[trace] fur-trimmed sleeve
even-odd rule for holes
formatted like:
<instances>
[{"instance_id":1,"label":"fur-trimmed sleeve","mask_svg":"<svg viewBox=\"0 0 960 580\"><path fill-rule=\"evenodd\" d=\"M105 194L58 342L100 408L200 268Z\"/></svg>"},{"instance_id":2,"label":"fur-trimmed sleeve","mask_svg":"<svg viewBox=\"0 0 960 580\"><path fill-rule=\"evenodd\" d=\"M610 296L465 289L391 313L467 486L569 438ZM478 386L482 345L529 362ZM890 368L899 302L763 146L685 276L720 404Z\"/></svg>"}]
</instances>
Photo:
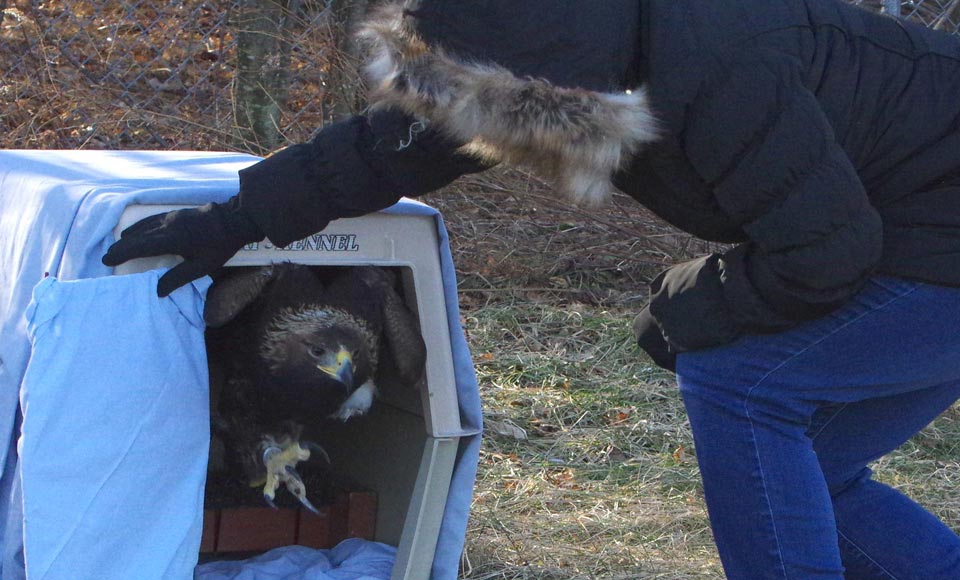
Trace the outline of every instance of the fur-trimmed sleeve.
<instances>
[{"instance_id":1,"label":"fur-trimmed sleeve","mask_svg":"<svg viewBox=\"0 0 960 580\"><path fill-rule=\"evenodd\" d=\"M327 126L310 142L291 146L240 172L240 205L273 243L282 246L322 230L334 219L360 216L389 207L405 196L414 197L439 189L462 175L486 169L491 164L459 151L460 144L411 117L394 110L382 110L367 116L357 116Z\"/></svg>"},{"instance_id":2,"label":"fur-trimmed sleeve","mask_svg":"<svg viewBox=\"0 0 960 580\"><path fill-rule=\"evenodd\" d=\"M602 92L578 87L560 87L542 78L520 77L501 63L476 61L458 54L448 53L436 38L427 43L411 23L413 11L406 10L402 1L391 1L373 12L357 36L367 44L369 55L365 68L373 106L397 109L423 120L455 141L466 143L469 150L490 160L529 167L554 183L558 190L577 202L594 204L604 201L612 190L611 176L643 145L656 139L656 124L643 87L617 92ZM497 13L482 21L486 27L495 27ZM442 9L452 18L457 5ZM559 56L545 52L540 58L555 59ZM537 34L533 26L529 34Z\"/></svg>"}]
</instances>

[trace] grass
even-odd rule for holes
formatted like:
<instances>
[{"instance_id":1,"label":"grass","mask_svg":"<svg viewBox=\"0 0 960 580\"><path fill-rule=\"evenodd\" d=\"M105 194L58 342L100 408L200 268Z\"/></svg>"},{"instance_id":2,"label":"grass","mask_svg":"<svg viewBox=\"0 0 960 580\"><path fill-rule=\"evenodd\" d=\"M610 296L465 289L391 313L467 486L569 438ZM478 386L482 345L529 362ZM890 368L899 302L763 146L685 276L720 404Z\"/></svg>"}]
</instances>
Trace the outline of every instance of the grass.
<instances>
[{"instance_id":1,"label":"grass","mask_svg":"<svg viewBox=\"0 0 960 580\"><path fill-rule=\"evenodd\" d=\"M960 405L955 405L952 409L942 415L898 450L878 461L875 468L878 479L892 485L923 505L960 533Z\"/></svg>"},{"instance_id":2,"label":"grass","mask_svg":"<svg viewBox=\"0 0 960 580\"><path fill-rule=\"evenodd\" d=\"M465 319L486 410L487 427L465 561L465 578L722 578L711 543L696 466L689 453L691 438L673 380L637 353L629 332L630 309L597 307L575 303L527 303L519 301L500 301L469 311Z\"/></svg>"},{"instance_id":3,"label":"grass","mask_svg":"<svg viewBox=\"0 0 960 580\"><path fill-rule=\"evenodd\" d=\"M544 192L538 182L512 174L513 190L530 194L525 197L507 192L496 173L489 182L474 181L427 199L445 213L461 287L463 322L475 361L482 396L486 426L462 572L463 580L719 579L724 577L710 532L690 431L673 375L659 369L634 346L629 324L646 299L645 283L656 270L657 259L669 263L712 248L685 239L622 199L598 212L568 209ZM953 408L874 468L878 479L895 485L960 531L960 408ZM669 241L670 253L647 237ZM629 243L632 259L623 259Z\"/></svg>"}]
</instances>

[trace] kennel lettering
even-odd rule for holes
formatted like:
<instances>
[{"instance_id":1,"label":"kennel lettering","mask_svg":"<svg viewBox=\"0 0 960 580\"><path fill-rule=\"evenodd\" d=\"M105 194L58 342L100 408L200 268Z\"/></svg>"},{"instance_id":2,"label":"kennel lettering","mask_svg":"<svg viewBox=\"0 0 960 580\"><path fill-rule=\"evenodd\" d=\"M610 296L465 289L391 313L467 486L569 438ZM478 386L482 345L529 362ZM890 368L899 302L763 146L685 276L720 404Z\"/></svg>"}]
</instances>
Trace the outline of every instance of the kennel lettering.
<instances>
[{"instance_id":1,"label":"kennel lettering","mask_svg":"<svg viewBox=\"0 0 960 580\"><path fill-rule=\"evenodd\" d=\"M247 251L255 251L259 249L274 249L282 251L317 251L340 252L355 252L360 250L356 234L316 234L292 243L284 247L277 247L268 241L250 244L242 248Z\"/></svg>"}]
</instances>

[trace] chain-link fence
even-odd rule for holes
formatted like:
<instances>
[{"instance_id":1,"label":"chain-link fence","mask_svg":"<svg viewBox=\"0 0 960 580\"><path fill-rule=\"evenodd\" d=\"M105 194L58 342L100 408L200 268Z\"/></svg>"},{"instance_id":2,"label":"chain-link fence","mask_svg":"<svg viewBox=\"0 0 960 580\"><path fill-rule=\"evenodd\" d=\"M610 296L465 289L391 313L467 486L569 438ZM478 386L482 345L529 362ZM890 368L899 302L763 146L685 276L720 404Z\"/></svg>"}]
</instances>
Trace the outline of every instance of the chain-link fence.
<instances>
[{"instance_id":1,"label":"chain-link fence","mask_svg":"<svg viewBox=\"0 0 960 580\"><path fill-rule=\"evenodd\" d=\"M285 142L303 141L325 122L351 109L360 90L349 51L342 51L344 23L367 3L360 0L145 0L103 2L99 0L0 0L3 18L0 39L0 148L235 149L263 152ZM954 33L960 31L960 0L853 0L859 4Z\"/></svg>"},{"instance_id":2,"label":"chain-link fence","mask_svg":"<svg viewBox=\"0 0 960 580\"><path fill-rule=\"evenodd\" d=\"M932 28L952 33L960 33L960 0L917 0L913 1L889 0L852 0L852 4L858 4L898 17L914 20Z\"/></svg>"},{"instance_id":3,"label":"chain-link fence","mask_svg":"<svg viewBox=\"0 0 960 580\"><path fill-rule=\"evenodd\" d=\"M29 148L271 149L280 143L258 143L256 135L238 128L256 124L239 100L273 99L257 105L275 109L266 113L281 141L301 141L343 108L342 95L351 93L350 82L356 82L342 51L336 50L344 29L332 2L224 0L139 0L132 2L103 2L99 0L0 1L4 16L0 30L0 110L1 146ZM271 93L267 84L283 84L282 91Z\"/></svg>"}]
</instances>

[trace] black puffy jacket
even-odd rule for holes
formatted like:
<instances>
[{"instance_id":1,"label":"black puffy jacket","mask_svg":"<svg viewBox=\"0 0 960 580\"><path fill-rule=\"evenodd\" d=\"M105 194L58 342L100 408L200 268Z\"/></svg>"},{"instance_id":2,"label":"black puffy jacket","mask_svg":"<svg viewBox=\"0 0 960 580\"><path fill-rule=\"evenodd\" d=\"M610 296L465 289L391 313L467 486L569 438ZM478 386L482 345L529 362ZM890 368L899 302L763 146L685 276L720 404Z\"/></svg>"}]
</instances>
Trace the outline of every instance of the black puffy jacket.
<instances>
[{"instance_id":1,"label":"black puffy jacket","mask_svg":"<svg viewBox=\"0 0 960 580\"><path fill-rule=\"evenodd\" d=\"M512 1L421 0L407 3L404 21L430 48L442 46L448 55L471 62L494 62L516 74L546 78L557 86L611 93L644 86L658 126L658 140L630 152L612 177L614 184L672 224L703 239L735 243L733 250L673 267L654 280L647 320L656 324L675 352L724 344L744 333L773 332L830 312L853 294L876 272L960 286L960 39L856 8L837 0L725 0L609 0L589 5L569 0ZM417 134L412 119L401 112L385 111L328 127L312 143L293 147L241 173L241 201L273 241L281 244L316 231L332 219L374 211L393 203L401 195L417 195L440 187L461 174L483 169L485 164L456 150L465 137L429 123ZM404 89L412 80L403 74L392 81Z\"/></svg>"}]
</instances>

